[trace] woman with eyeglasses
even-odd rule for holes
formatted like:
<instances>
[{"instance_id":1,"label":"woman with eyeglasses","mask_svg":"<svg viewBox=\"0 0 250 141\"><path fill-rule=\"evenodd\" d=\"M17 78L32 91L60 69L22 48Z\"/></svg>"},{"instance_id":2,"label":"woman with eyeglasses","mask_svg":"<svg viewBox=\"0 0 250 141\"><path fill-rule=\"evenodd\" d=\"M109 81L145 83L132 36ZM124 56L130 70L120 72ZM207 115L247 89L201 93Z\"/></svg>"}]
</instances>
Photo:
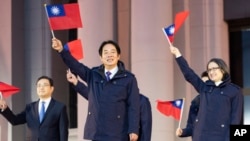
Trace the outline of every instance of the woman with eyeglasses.
<instances>
[{"instance_id":1,"label":"woman with eyeglasses","mask_svg":"<svg viewBox=\"0 0 250 141\"><path fill-rule=\"evenodd\" d=\"M200 95L200 105L198 114L194 124L193 137L193 141L229 141L230 135L230 125L236 125L241 123L243 107L243 95L240 87L232 83L231 82L228 66L226 64L222 59L216 58L211 59L207 64L207 69L209 80L205 82L190 68L187 62L180 52L179 49L173 46L170 46L171 53L175 55L177 64L178 64L185 78L196 90Z\"/></svg>"}]
</instances>

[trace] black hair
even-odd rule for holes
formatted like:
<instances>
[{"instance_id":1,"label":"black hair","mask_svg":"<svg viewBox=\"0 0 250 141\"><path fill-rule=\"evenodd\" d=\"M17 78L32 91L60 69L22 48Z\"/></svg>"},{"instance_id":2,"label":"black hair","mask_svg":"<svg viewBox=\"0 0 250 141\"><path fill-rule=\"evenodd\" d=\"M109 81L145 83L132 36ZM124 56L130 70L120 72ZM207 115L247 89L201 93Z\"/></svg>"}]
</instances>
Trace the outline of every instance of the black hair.
<instances>
[{"instance_id":1,"label":"black hair","mask_svg":"<svg viewBox=\"0 0 250 141\"><path fill-rule=\"evenodd\" d=\"M201 74L201 77L208 77L208 72L207 71L203 71Z\"/></svg>"},{"instance_id":2,"label":"black hair","mask_svg":"<svg viewBox=\"0 0 250 141\"><path fill-rule=\"evenodd\" d=\"M110 44L114 45L118 54L122 53L121 52L119 45L115 42L111 40L106 40L108 41L103 41L99 48L99 55L102 56L103 48L106 44Z\"/></svg>"},{"instance_id":3,"label":"black hair","mask_svg":"<svg viewBox=\"0 0 250 141\"><path fill-rule=\"evenodd\" d=\"M216 63L222 71L223 75L222 81L223 80L230 75L228 66L227 65L224 61L225 60L223 60L219 58L212 58L207 64L207 71L208 69L208 65L212 62Z\"/></svg>"},{"instance_id":4,"label":"black hair","mask_svg":"<svg viewBox=\"0 0 250 141\"><path fill-rule=\"evenodd\" d=\"M47 79L49 81L50 85L50 86L54 86L53 83L53 79L47 76L42 76L38 78L37 81L37 82L42 79Z\"/></svg>"}]
</instances>

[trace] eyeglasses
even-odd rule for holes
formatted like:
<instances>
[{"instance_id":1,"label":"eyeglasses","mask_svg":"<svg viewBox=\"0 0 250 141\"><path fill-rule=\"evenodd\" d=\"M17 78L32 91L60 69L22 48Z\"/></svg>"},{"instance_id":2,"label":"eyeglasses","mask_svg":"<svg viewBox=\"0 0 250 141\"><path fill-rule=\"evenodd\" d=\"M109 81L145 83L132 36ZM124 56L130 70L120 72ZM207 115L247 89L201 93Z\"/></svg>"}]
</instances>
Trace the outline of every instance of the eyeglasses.
<instances>
[{"instance_id":1,"label":"eyeglasses","mask_svg":"<svg viewBox=\"0 0 250 141\"><path fill-rule=\"evenodd\" d=\"M49 84L38 84L37 86L38 88L43 87L47 87L51 85Z\"/></svg>"},{"instance_id":2,"label":"eyeglasses","mask_svg":"<svg viewBox=\"0 0 250 141\"><path fill-rule=\"evenodd\" d=\"M214 71L213 72L221 68L219 67L214 67L209 69L208 68L207 73Z\"/></svg>"}]
</instances>

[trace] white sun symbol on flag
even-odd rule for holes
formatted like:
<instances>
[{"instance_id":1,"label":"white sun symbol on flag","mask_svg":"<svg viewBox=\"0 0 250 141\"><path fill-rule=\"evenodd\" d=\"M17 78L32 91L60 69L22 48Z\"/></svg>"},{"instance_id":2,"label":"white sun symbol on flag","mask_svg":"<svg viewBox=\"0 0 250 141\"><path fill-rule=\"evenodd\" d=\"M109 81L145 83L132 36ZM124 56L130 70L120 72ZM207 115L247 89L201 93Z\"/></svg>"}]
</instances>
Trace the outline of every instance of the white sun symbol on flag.
<instances>
[{"instance_id":1,"label":"white sun symbol on flag","mask_svg":"<svg viewBox=\"0 0 250 141\"><path fill-rule=\"evenodd\" d=\"M178 100L174 103L179 107L181 104L181 100Z\"/></svg>"},{"instance_id":2,"label":"white sun symbol on flag","mask_svg":"<svg viewBox=\"0 0 250 141\"><path fill-rule=\"evenodd\" d=\"M51 9L51 13L55 15L59 15L60 14L60 10L57 6L53 6Z\"/></svg>"},{"instance_id":3,"label":"white sun symbol on flag","mask_svg":"<svg viewBox=\"0 0 250 141\"><path fill-rule=\"evenodd\" d=\"M173 26L169 29L169 33L173 34L175 29Z\"/></svg>"}]
</instances>

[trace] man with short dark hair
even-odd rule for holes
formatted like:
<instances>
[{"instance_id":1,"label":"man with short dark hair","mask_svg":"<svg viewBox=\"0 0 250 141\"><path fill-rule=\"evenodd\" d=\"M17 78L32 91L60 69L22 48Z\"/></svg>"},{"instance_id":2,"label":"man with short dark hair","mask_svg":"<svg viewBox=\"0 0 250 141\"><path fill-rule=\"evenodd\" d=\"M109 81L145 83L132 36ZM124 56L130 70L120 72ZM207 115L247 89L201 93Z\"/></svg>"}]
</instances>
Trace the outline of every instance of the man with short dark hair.
<instances>
[{"instance_id":1,"label":"man with short dark hair","mask_svg":"<svg viewBox=\"0 0 250 141\"><path fill-rule=\"evenodd\" d=\"M87 139L97 141L137 141L138 137L139 127L140 102L139 95L139 89L137 84L137 80L134 74L125 69L123 62L120 61L120 53L121 53L119 45L113 41L109 40L102 43L99 48L99 56L102 62L101 66L90 68L76 60L70 53L70 52L64 49L60 40L53 38L52 41L52 48L58 52L62 58L64 62L72 72L79 76L82 80L86 82L89 88L88 97L88 113L85 125L84 134L84 138Z\"/></svg>"},{"instance_id":2,"label":"man with short dark hair","mask_svg":"<svg viewBox=\"0 0 250 141\"><path fill-rule=\"evenodd\" d=\"M37 86L37 93L39 100L26 105L25 109L20 113L15 115L7 105L4 100L0 100L0 104L3 111L0 112L12 125L27 124L28 129L31 131L31 141L68 141L68 119L66 110L66 106L62 103L52 98L52 94L54 90L53 80L46 76L42 76L37 79L36 88Z\"/></svg>"}]
</instances>

